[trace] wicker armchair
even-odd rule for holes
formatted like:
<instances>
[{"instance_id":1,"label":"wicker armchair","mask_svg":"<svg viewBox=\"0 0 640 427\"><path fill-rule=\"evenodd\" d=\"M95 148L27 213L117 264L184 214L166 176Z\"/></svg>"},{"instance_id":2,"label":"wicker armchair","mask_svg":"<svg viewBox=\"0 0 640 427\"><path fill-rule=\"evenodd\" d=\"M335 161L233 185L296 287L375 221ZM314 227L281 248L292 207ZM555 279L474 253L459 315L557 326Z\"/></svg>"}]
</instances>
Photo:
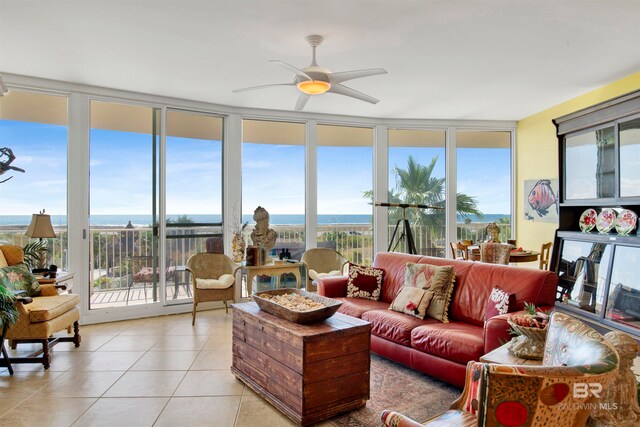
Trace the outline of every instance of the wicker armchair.
<instances>
[{"instance_id":1,"label":"wicker armchair","mask_svg":"<svg viewBox=\"0 0 640 427\"><path fill-rule=\"evenodd\" d=\"M424 425L432 427L448 426L495 426L504 425L538 427L553 425L572 426L584 426L591 411L591 404L595 403L601 386L602 396L618 371L619 359L617 352L598 332L569 316L557 312L552 315L549 325L542 366L489 364L471 361L467 367L467 376L463 393L452 405L449 411L423 424L396 412L386 410L381 414L385 426L410 427ZM593 388L584 388L585 384L593 385ZM615 402L600 402L609 405Z\"/></svg>"},{"instance_id":2,"label":"wicker armchair","mask_svg":"<svg viewBox=\"0 0 640 427\"><path fill-rule=\"evenodd\" d=\"M80 299L78 295L58 295L58 289L66 289L63 285L40 285L40 295L32 298L31 302L27 304L18 301L16 302L19 315L18 321L6 330L5 339L9 339L14 350L19 343L42 343L42 349L35 352L26 357L9 358L11 363L42 363L46 370L50 367L51 359L50 348L60 342L73 342L75 347L79 347L81 339L79 332L79 325L80 311L78 306ZM24 262L24 252L20 246L10 245L2 245L0 248L9 266ZM58 336L52 337L55 333L66 330L70 334L73 327L73 336L62 337Z\"/></svg>"},{"instance_id":3,"label":"wicker armchair","mask_svg":"<svg viewBox=\"0 0 640 427\"><path fill-rule=\"evenodd\" d=\"M187 262L187 269L190 273L193 287L193 298L192 325L195 325L196 311L197 305L201 302L220 301L224 302L226 312L228 313L227 300L235 301L235 276L239 267L227 255L215 253L197 253L190 257Z\"/></svg>"},{"instance_id":4,"label":"wicker armchair","mask_svg":"<svg viewBox=\"0 0 640 427\"><path fill-rule=\"evenodd\" d=\"M348 261L341 254L334 250L329 248L312 248L303 253L301 260L305 265L307 272L307 282L306 287L307 291L313 291L317 290L317 278L331 276L342 275L344 266Z\"/></svg>"}]
</instances>

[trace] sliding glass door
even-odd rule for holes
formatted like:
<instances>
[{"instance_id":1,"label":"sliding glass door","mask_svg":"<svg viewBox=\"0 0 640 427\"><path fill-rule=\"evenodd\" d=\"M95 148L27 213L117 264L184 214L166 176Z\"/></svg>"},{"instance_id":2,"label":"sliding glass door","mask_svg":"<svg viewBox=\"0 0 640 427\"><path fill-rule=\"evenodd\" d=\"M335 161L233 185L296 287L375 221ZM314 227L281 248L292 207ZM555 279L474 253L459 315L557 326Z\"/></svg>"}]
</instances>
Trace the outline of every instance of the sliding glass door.
<instances>
[{"instance_id":1,"label":"sliding glass door","mask_svg":"<svg viewBox=\"0 0 640 427\"><path fill-rule=\"evenodd\" d=\"M160 109L148 107L91 101L90 157L90 225L89 308L93 309L133 305L151 304L159 301L159 288L161 263L158 252L159 224L158 219L158 189L159 173L158 162L160 145L159 130Z\"/></svg>"}]
</instances>

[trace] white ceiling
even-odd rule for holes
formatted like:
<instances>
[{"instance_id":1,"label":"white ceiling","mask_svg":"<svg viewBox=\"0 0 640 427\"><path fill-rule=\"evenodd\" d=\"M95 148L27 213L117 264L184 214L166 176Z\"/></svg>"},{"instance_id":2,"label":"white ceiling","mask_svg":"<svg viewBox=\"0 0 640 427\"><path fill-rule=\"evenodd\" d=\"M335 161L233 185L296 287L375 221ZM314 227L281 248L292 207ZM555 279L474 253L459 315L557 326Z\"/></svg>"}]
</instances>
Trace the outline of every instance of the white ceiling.
<instances>
[{"instance_id":1,"label":"white ceiling","mask_svg":"<svg viewBox=\"0 0 640 427\"><path fill-rule=\"evenodd\" d=\"M293 80L290 72L266 61L276 58L301 68L310 63L310 49L303 37L309 34L322 34L326 39L318 50L318 64L333 71L383 67L389 74L350 81L346 85L382 100L377 106L331 93L311 98L304 111L376 117L404 118L517 120L631 74L640 70L640 0L530 0L420 1L290 0L276 1L236 0L232 1L178 0L152 1L58 0L54 1L0 0L0 72L31 76L244 107L293 110L297 97L296 88L284 87L234 94L231 89Z\"/></svg>"}]
</instances>

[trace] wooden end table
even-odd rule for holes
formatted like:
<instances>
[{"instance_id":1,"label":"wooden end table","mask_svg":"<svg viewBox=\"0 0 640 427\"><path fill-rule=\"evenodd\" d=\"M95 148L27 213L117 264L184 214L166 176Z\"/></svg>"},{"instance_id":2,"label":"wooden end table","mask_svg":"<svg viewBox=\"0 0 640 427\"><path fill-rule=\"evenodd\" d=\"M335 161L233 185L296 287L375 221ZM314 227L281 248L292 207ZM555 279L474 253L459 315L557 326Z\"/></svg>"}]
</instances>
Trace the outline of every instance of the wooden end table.
<instances>
[{"instance_id":1,"label":"wooden end table","mask_svg":"<svg viewBox=\"0 0 640 427\"><path fill-rule=\"evenodd\" d=\"M480 362L510 365L520 365L539 366L542 364L542 360L534 360L521 358L513 355L508 351L508 343L507 343L480 357Z\"/></svg>"},{"instance_id":2,"label":"wooden end table","mask_svg":"<svg viewBox=\"0 0 640 427\"><path fill-rule=\"evenodd\" d=\"M369 398L370 368L370 337L371 325L366 321L338 313L319 323L303 325L290 322L263 311L253 302L233 304L233 359L231 371L234 375L293 421L303 426L315 423L345 412L364 406Z\"/></svg>"},{"instance_id":3,"label":"wooden end table","mask_svg":"<svg viewBox=\"0 0 640 427\"><path fill-rule=\"evenodd\" d=\"M300 288L302 282L300 272L300 268L304 266L304 264L300 262L283 262L285 263L270 264L255 266L246 266L242 269L246 271L247 293L250 298L253 292L252 285L253 279L257 276L262 275L273 276L277 276L277 288L280 288L280 277L284 274L293 274L296 279L296 287Z\"/></svg>"}]
</instances>

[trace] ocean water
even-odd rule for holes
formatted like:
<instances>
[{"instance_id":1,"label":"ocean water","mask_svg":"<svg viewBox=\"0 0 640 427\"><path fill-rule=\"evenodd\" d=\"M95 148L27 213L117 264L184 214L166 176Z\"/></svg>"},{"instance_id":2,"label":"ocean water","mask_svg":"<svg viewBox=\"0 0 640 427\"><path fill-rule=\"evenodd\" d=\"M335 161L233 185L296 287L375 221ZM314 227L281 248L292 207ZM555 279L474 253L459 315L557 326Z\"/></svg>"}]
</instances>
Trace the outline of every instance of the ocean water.
<instances>
[{"instance_id":1,"label":"ocean water","mask_svg":"<svg viewBox=\"0 0 640 427\"><path fill-rule=\"evenodd\" d=\"M127 225L129 221L136 227L145 227L152 223L150 215L133 215L92 215L90 221L91 225L123 227ZM373 216L364 214L327 214L318 216L318 223L323 225L336 224L371 224ZM305 215L292 215L272 214L270 218L270 224L279 225L303 225L305 221ZM0 227L17 226L28 226L32 215L0 215ZM196 223L209 223L221 221L221 215L186 215ZM483 220L472 216L472 222L493 222L509 214L485 214ZM65 215L52 215L51 219L54 226L65 226L67 221ZM242 215L242 221L253 225L252 215ZM183 214L168 215L169 219L175 220ZM458 223L463 223L464 219L458 215Z\"/></svg>"}]
</instances>

